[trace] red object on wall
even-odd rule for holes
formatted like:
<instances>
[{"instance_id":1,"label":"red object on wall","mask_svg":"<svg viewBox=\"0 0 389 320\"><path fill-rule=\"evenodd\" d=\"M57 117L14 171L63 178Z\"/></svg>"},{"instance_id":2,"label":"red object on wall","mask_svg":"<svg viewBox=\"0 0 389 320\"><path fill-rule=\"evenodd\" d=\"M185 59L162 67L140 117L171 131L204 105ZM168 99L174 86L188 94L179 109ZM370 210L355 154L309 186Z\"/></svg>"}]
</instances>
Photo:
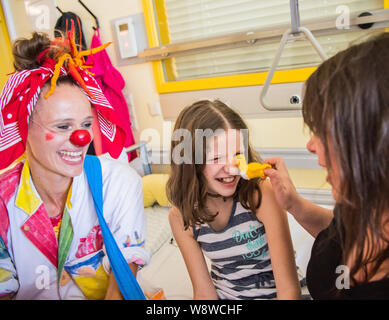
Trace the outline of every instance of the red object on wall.
<instances>
[{"instance_id":1,"label":"red object on wall","mask_svg":"<svg viewBox=\"0 0 389 320\"><path fill-rule=\"evenodd\" d=\"M126 136L124 147L128 147L136 143L135 142L131 127L130 117L128 107L122 91L125 86L125 82L121 74L113 65L105 49L102 51L88 57L87 64L91 64L94 66L89 71L93 73L95 78L102 90L105 96L114 109L122 123L121 127L125 130ZM101 46L101 44L99 29L97 28L93 35L91 43L91 49ZM107 148L104 144L104 141L99 141L94 138L95 151L99 150L103 153L107 153ZM136 151L128 154L128 159L129 161L137 157ZM97 144L101 142L101 147Z\"/></svg>"}]
</instances>

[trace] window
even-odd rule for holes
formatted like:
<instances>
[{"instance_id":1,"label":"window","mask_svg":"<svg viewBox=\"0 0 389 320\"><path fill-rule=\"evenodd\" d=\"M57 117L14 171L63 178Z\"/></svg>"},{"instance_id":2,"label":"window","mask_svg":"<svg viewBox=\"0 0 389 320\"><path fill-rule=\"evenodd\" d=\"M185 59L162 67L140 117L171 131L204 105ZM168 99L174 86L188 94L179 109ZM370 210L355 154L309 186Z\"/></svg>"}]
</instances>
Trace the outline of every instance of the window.
<instances>
[{"instance_id":1,"label":"window","mask_svg":"<svg viewBox=\"0 0 389 320\"><path fill-rule=\"evenodd\" d=\"M263 84L274 55L277 50L282 33L290 26L290 9L289 0L163 0L143 0L151 47L176 47L178 52L172 58L168 57L154 63L157 85L159 93L178 91ZM374 32L382 32L382 26L378 23L368 30L364 30L356 26L343 30L335 29L335 21L341 15L354 17L363 12L377 12L385 8L385 2L381 0L299 0L301 25L308 27L318 21L327 21L332 23L332 27L312 32L329 57L345 48L352 42ZM305 39L288 43L282 55L273 83L305 81L321 60L309 42ZM260 30L269 32L278 31L278 36L250 41L241 41L203 49L200 45L218 41ZM195 44L192 49L186 49L191 43Z\"/></svg>"}]
</instances>

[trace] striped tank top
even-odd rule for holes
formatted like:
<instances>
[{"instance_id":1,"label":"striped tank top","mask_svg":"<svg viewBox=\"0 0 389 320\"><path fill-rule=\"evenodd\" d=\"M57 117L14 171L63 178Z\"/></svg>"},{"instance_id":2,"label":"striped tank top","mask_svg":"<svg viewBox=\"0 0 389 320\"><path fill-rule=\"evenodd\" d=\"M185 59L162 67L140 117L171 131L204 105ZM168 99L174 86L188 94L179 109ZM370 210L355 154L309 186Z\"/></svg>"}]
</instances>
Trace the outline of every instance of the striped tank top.
<instances>
[{"instance_id":1,"label":"striped tank top","mask_svg":"<svg viewBox=\"0 0 389 320\"><path fill-rule=\"evenodd\" d=\"M275 283L267 240L263 223L258 220L256 216L242 206L236 197L234 201L229 220L225 228L219 231L214 231L207 223L194 228L194 237L201 247L205 256L211 260L211 277L215 286L219 299L275 299L277 295Z\"/></svg>"}]
</instances>

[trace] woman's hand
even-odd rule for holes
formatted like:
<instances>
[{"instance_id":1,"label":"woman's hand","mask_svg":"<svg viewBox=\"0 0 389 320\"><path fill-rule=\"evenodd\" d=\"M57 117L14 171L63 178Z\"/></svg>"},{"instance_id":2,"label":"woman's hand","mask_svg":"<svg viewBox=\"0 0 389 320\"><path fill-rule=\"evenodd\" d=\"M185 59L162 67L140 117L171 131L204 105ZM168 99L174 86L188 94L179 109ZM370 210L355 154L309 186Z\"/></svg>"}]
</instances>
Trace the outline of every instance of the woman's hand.
<instances>
[{"instance_id":1,"label":"woman's hand","mask_svg":"<svg viewBox=\"0 0 389 320\"><path fill-rule=\"evenodd\" d=\"M272 165L271 169L265 169L265 175L269 177L271 182L276 199L280 206L293 215L293 216L301 226L315 238L323 229L327 228L333 218L333 211L314 204L300 196L297 191L290 177L284 161L281 157L273 157L265 160L264 162Z\"/></svg>"},{"instance_id":2,"label":"woman's hand","mask_svg":"<svg viewBox=\"0 0 389 320\"><path fill-rule=\"evenodd\" d=\"M272 165L272 168L268 168L264 170L265 175L269 177L277 200L280 206L289 212L293 214L295 208L300 199L300 197L290 177L284 161L281 157L273 157L265 160L265 163Z\"/></svg>"}]
</instances>

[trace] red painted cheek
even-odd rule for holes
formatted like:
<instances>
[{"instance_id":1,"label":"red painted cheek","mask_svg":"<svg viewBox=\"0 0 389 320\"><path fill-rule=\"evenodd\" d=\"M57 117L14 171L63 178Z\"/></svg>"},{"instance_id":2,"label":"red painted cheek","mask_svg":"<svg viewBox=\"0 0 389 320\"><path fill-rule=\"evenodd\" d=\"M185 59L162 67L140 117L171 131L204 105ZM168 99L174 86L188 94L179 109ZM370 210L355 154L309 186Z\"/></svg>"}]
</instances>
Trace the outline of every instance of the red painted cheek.
<instances>
[{"instance_id":1,"label":"red painted cheek","mask_svg":"<svg viewBox=\"0 0 389 320\"><path fill-rule=\"evenodd\" d=\"M50 141L50 140L54 139L55 135L55 134L50 132L45 134L45 139L46 141Z\"/></svg>"}]
</instances>

